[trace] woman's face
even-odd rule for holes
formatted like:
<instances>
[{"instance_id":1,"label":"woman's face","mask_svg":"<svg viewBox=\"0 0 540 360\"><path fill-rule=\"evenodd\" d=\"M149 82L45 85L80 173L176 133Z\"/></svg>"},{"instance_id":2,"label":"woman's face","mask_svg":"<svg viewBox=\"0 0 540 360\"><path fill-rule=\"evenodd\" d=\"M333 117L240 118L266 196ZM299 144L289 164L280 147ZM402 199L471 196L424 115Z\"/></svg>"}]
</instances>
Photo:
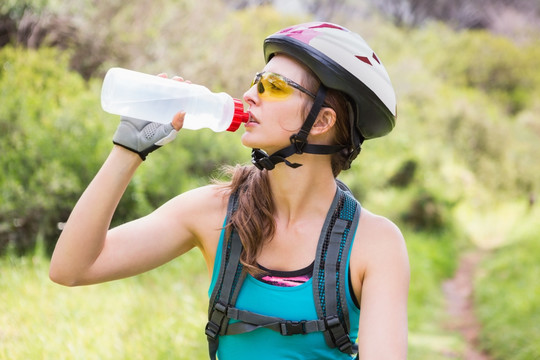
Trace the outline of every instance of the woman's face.
<instances>
[{"instance_id":1,"label":"woman's face","mask_svg":"<svg viewBox=\"0 0 540 360\"><path fill-rule=\"evenodd\" d=\"M296 89L289 95L284 98L273 97L267 94L261 96L258 91L258 86L254 84L244 95L244 99L249 106L250 121L244 125L246 130L242 137L242 144L251 148L260 148L271 154L289 145L291 136L299 131L304 121L303 115L306 103L311 97ZM263 71L281 75L305 87L304 81L307 75L303 67L293 59L284 55L276 55L268 62Z\"/></svg>"}]
</instances>

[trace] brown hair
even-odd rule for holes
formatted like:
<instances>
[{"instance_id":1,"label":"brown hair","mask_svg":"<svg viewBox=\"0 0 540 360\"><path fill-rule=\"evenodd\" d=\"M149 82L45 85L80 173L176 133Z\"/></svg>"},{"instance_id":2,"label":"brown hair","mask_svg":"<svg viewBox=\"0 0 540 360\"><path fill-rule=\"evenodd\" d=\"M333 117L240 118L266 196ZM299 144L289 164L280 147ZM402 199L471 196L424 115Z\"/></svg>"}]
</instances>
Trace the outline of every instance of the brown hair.
<instances>
[{"instance_id":1,"label":"brown hair","mask_svg":"<svg viewBox=\"0 0 540 360\"><path fill-rule=\"evenodd\" d=\"M226 235L229 236L232 226L237 231L243 245L244 250L240 260L250 274L255 275L263 273L257 265L257 258L265 243L274 237L275 229L275 222L274 215L275 207L270 189L267 170L260 170L253 166L244 166L238 165L234 167L225 167L225 172L231 176L231 181L225 185L231 193L238 192L238 208L228 220ZM331 164L334 178L345 168L347 161L351 140L347 103L343 94L333 89L328 89L325 103L335 111L337 116L335 127L335 144L347 146L346 150L332 155ZM304 81L306 87L311 90L319 87L320 83L314 74L306 68L306 77ZM311 108L312 101L307 100L305 110L305 117Z\"/></svg>"},{"instance_id":2,"label":"brown hair","mask_svg":"<svg viewBox=\"0 0 540 360\"><path fill-rule=\"evenodd\" d=\"M232 193L236 193L238 198L237 210L233 214L227 221L226 236L228 238L233 227L237 232L243 246L243 250L240 261L251 275L257 275L263 273L257 265L257 258L265 242L273 238L275 232L274 205L268 179L267 170L260 170L253 166L248 166L238 165L234 167L228 166L224 168L224 173L232 177L230 182L223 185Z\"/></svg>"}]
</instances>

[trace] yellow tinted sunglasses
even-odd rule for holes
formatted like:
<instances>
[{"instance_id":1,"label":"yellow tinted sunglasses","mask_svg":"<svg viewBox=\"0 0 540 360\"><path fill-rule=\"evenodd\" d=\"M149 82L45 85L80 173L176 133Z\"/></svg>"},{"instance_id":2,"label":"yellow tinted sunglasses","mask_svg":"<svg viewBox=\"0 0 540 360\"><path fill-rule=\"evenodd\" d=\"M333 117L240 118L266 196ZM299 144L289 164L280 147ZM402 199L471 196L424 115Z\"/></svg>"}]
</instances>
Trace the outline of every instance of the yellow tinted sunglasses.
<instances>
[{"instance_id":1,"label":"yellow tinted sunglasses","mask_svg":"<svg viewBox=\"0 0 540 360\"><path fill-rule=\"evenodd\" d=\"M288 98L293 92L296 89L308 95L313 98L315 98L314 94L297 83L281 75L270 72L261 72L256 74L251 86L257 85L257 90L260 97L264 99L282 100Z\"/></svg>"}]
</instances>

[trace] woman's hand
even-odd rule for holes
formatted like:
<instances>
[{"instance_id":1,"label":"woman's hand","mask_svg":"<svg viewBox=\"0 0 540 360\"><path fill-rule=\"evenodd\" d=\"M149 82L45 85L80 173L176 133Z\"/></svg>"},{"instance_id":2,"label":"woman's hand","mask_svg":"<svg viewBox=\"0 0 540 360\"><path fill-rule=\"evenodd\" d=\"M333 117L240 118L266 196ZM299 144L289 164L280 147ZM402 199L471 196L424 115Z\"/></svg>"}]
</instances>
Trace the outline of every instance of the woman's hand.
<instances>
[{"instance_id":1,"label":"woman's hand","mask_svg":"<svg viewBox=\"0 0 540 360\"><path fill-rule=\"evenodd\" d=\"M113 143L138 154L142 160L145 160L148 154L152 152L175 139L178 132L182 127L185 115L185 112L181 111L176 114L169 124L161 124L132 118L126 117L121 117L121 121L113 137ZM189 83L189 81L185 81L182 77L174 76L171 80ZM157 76L164 78L168 78L166 73L162 73Z\"/></svg>"}]
</instances>

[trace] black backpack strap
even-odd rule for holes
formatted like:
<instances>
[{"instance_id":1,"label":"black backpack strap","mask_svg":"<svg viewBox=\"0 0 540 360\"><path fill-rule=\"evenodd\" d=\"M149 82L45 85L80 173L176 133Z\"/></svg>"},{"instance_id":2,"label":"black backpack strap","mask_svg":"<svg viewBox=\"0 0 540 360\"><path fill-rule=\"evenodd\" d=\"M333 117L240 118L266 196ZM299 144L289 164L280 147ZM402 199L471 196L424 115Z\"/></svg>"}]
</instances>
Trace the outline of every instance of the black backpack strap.
<instances>
[{"instance_id":1,"label":"black backpack strap","mask_svg":"<svg viewBox=\"0 0 540 360\"><path fill-rule=\"evenodd\" d=\"M221 265L217 281L209 301L209 305L208 322L205 329L209 346L210 359L215 360L219 342L218 337L226 332L228 324L227 310L230 305L235 303L242 283L244 281L246 274L240 261L242 249L242 245L238 235L234 228L230 228L230 235L222 245L221 260ZM236 209L238 205L238 197L237 193L232 193L229 199L227 211L227 222L232 214Z\"/></svg>"},{"instance_id":2,"label":"black backpack strap","mask_svg":"<svg viewBox=\"0 0 540 360\"><path fill-rule=\"evenodd\" d=\"M324 331L326 329L326 325L323 320L306 320L296 321L286 320L282 318L264 315L231 307L227 309L227 315L229 319L237 320L237 322L231 323L227 328L225 335L232 335L250 332L261 328L265 328L279 333L284 336L303 334L307 334Z\"/></svg>"},{"instance_id":3,"label":"black backpack strap","mask_svg":"<svg viewBox=\"0 0 540 360\"><path fill-rule=\"evenodd\" d=\"M314 267L314 274L316 278L313 282L315 303L319 319L324 319L326 326L324 334L327 345L333 348L337 347L341 352L352 354L356 353L357 347L351 340L349 334L350 325L348 308L346 298L346 288L347 260L360 214L360 206L343 183L338 182L338 188L331 207L334 210L329 212L325 221L319 242Z\"/></svg>"}]
</instances>

